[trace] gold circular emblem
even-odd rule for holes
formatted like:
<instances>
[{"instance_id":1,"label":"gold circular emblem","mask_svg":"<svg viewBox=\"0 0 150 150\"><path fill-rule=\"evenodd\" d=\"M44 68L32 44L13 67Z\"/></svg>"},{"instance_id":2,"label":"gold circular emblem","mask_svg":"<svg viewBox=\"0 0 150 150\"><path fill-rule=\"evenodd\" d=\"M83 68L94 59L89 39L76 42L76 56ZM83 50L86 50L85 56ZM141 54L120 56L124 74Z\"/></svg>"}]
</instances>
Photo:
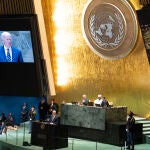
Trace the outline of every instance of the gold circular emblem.
<instances>
[{"instance_id":1,"label":"gold circular emblem","mask_svg":"<svg viewBox=\"0 0 150 150\"><path fill-rule=\"evenodd\" d=\"M45 128L45 124L43 123L41 123L41 126L40 126L43 131Z\"/></svg>"},{"instance_id":2,"label":"gold circular emblem","mask_svg":"<svg viewBox=\"0 0 150 150\"><path fill-rule=\"evenodd\" d=\"M118 59L124 57L129 54L132 50L136 42L138 34L138 25L136 16L135 12L129 3L125 0L91 0L91 1L87 3L83 12L82 19L82 30L86 41L89 46L95 53L103 58L110 59Z\"/></svg>"}]
</instances>

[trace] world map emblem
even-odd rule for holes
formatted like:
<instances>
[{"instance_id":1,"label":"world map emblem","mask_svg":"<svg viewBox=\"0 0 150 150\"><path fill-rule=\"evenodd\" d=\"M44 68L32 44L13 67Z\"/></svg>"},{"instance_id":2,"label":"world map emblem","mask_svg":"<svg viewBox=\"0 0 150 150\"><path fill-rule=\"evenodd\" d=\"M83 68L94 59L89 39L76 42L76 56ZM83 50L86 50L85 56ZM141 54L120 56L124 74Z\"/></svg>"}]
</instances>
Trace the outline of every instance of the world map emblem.
<instances>
[{"instance_id":1,"label":"world map emblem","mask_svg":"<svg viewBox=\"0 0 150 150\"><path fill-rule=\"evenodd\" d=\"M89 2L88 2L83 12L82 21L82 28L83 34L87 43L91 49L95 53L103 58L110 59L118 59L124 57L130 53L133 49L137 39L138 31L138 26L135 12L134 10L129 3L125 0L120 0L118 3L118 0L93 0Z\"/></svg>"}]
</instances>

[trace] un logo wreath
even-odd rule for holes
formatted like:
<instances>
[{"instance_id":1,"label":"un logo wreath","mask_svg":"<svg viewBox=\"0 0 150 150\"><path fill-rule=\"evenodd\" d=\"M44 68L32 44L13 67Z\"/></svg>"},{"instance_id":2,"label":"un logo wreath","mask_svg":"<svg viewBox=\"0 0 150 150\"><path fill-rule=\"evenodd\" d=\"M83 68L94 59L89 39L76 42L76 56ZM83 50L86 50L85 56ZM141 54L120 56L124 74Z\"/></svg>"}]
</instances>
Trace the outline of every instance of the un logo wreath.
<instances>
[{"instance_id":1,"label":"un logo wreath","mask_svg":"<svg viewBox=\"0 0 150 150\"><path fill-rule=\"evenodd\" d=\"M115 60L118 59L122 58L128 55L133 49L136 43L138 35L138 28L137 17L134 9L130 3L128 1L124 0L120 0L118 4L118 0L91 0L87 2L83 11L82 18L82 29L83 35L87 44L92 51L99 56L105 59Z\"/></svg>"},{"instance_id":2,"label":"un logo wreath","mask_svg":"<svg viewBox=\"0 0 150 150\"><path fill-rule=\"evenodd\" d=\"M108 43L107 42L103 42L99 37L98 39L95 29L95 15L93 15L90 19L90 26L89 24L90 28L90 31L93 38L100 47L108 48L106 47L108 46L113 47L118 46L122 39L124 35L124 29L121 17L119 15L115 14L118 24L119 28L118 34L119 33L115 39L114 42Z\"/></svg>"}]
</instances>

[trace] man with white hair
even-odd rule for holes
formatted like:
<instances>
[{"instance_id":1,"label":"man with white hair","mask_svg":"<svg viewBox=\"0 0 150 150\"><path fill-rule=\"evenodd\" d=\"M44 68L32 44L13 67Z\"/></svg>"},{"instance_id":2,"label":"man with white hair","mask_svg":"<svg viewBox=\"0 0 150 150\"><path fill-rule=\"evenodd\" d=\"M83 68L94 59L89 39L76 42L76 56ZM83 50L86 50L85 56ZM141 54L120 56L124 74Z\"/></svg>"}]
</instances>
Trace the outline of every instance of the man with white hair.
<instances>
[{"instance_id":1,"label":"man with white hair","mask_svg":"<svg viewBox=\"0 0 150 150\"><path fill-rule=\"evenodd\" d=\"M86 95L84 93L82 96L81 105L85 105L85 106L89 105L89 100L88 100Z\"/></svg>"},{"instance_id":2,"label":"man with white hair","mask_svg":"<svg viewBox=\"0 0 150 150\"><path fill-rule=\"evenodd\" d=\"M53 110L52 112L52 116L51 114L50 118L48 118L49 123L52 125L58 125L58 120L59 122L58 117L56 113L56 110Z\"/></svg>"},{"instance_id":3,"label":"man with white hair","mask_svg":"<svg viewBox=\"0 0 150 150\"><path fill-rule=\"evenodd\" d=\"M22 54L20 50L12 46L12 35L8 32L3 32L1 35L2 44L4 45L0 46L0 62L17 62L22 63L23 61L23 59Z\"/></svg>"},{"instance_id":4,"label":"man with white hair","mask_svg":"<svg viewBox=\"0 0 150 150\"><path fill-rule=\"evenodd\" d=\"M101 94L98 94L98 96L96 100L94 102L94 106L98 107L102 107L101 106L103 99L103 98Z\"/></svg>"}]
</instances>

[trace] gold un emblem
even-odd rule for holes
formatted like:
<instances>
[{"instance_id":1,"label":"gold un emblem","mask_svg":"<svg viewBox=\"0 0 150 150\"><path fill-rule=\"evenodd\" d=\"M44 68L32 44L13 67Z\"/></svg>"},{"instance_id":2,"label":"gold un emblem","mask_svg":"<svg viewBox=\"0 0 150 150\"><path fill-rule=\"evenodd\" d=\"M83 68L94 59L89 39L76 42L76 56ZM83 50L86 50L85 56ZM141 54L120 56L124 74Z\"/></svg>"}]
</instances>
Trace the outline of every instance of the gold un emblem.
<instances>
[{"instance_id":1,"label":"gold un emblem","mask_svg":"<svg viewBox=\"0 0 150 150\"><path fill-rule=\"evenodd\" d=\"M82 16L82 28L83 34L88 45L91 49L95 53L103 58L115 60L126 56L127 55L132 51L136 42L138 34L138 27L136 15L134 10L131 6L130 3L125 0L91 0L91 1L87 3L84 9Z\"/></svg>"}]
</instances>

